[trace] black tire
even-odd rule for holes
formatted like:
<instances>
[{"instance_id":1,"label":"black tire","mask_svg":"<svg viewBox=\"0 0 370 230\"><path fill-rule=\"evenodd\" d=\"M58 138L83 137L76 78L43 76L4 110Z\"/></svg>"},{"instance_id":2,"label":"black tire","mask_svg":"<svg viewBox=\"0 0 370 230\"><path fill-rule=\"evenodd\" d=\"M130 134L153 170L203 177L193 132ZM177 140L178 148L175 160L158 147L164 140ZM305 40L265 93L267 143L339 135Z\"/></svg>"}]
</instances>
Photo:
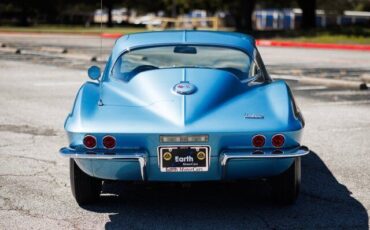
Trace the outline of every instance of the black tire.
<instances>
[{"instance_id":1,"label":"black tire","mask_svg":"<svg viewBox=\"0 0 370 230\"><path fill-rule=\"evenodd\" d=\"M70 159L70 180L72 193L75 199L79 205L83 205L92 204L98 201L99 199L102 188L102 180L92 177L88 175L81 170L73 159Z\"/></svg>"},{"instance_id":2,"label":"black tire","mask_svg":"<svg viewBox=\"0 0 370 230\"><path fill-rule=\"evenodd\" d=\"M275 202L281 205L289 205L294 204L299 194L301 179L301 161L300 157L294 159L293 164L289 168L289 169L284 172L276 177L272 178L272 195Z\"/></svg>"}]
</instances>

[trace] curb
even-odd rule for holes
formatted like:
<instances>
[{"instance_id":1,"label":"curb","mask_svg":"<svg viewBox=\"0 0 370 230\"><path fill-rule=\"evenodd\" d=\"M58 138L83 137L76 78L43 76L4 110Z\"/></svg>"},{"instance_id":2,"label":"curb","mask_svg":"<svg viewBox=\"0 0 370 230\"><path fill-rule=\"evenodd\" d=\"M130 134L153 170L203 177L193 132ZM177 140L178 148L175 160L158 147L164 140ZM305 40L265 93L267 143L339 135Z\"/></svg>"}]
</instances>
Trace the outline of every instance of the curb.
<instances>
[{"instance_id":1,"label":"curb","mask_svg":"<svg viewBox=\"0 0 370 230\"><path fill-rule=\"evenodd\" d=\"M370 74L364 74L361 76L361 80L362 80L366 83L370 83Z\"/></svg>"},{"instance_id":2,"label":"curb","mask_svg":"<svg viewBox=\"0 0 370 230\"><path fill-rule=\"evenodd\" d=\"M302 77L301 81L300 79L299 81L304 84L321 85L333 88L353 89L354 90L364 90L368 89L368 85L367 87L366 83L360 82L350 81L334 79L326 79L310 77Z\"/></svg>"},{"instance_id":3,"label":"curb","mask_svg":"<svg viewBox=\"0 0 370 230\"><path fill-rule=\"evenodd\" d=\"M110 38L115 39L119 38L125 34L117 33L103 33L99 35L103 38Z\"/></svg>"},{"instance_id":4,"label":"curb","mask_svg":"<svg viewBox=\"0 0 370 230\"><path fill-rule=\"evenodd\" d=\"M320 43L298 42L290 41L272 40L260 39L256 39L256 46L281 47L286 47L307 48L326 49L345 50L368 51L370 51L370 45L350 44L332 44ZM105 38L117 39L124 35L120 33L88 33L62 33L54 32L56 33L36 32L26 32L29 34L70 34L75 35L73 34L92 36L96 35ZM0 31L0 33L7 34L21 34L25 32L16 32Z\"/></svg>"},{"instance_id":5,"label":"curb","mask_svg":"<svg viewBox=\"0 0 370 230\"><path fill-rule=\"evenodd\" d=\"M0 52L9 53L16 54L20 54L21 52L21 50L17 48L7 47L2 47L1 49L0 47Z\"/></svg>"},{"instance_id":6,"label":"curb","mask_svg":"<svg viewBox=\"0 0 370 230\"><path fill-rule=\"evenodd\" d=\"M51 52L47 52L39 50L35 50L23 49L21 50L19 50L19 54L23 54L38 55L46 57L61 58L71 59L78 60L91 61L89 62L97 61L97 57L92 55L82 54L84 53L63 53ZM1 48L0 51L2 50Z\"/></svg>"},{"instance_id":7,"label":"curb","mask_svg":"<svg viewBox=\"0 0 370 230\"><path fill-rule=\"evenodd\" d=\"M269 40L260 39L256 39L256 45L261 46L283 47L290 47L309 48L328 49L347 50L368 51L370 51L370 45L350 44L336 44L316 43L299 42L289 41Z\"/></svg>"},{"instance_id":8,"label":"curb","mask_svg":"<svg viewBox=\"0 0 370 230\"><path fill-rule=\"evenodd\" d=\"M89 55L78 53L64 53L66 54L62 54L58 55L58 57L70 59L74 59L81 60L89 61L91 62L96 60L96 56Z\"/></svg>"},{"instance_id":9,"label":"curb","mask_svg":"<svg viewBox=\"0 0 370 230\"><path fill-rule=\"evenodd\" d=\"M52 47L43 46L40 50L44 52L59 53L66 53L69 51L65 48L61 47Z\"/></svg>"}]
</instances>

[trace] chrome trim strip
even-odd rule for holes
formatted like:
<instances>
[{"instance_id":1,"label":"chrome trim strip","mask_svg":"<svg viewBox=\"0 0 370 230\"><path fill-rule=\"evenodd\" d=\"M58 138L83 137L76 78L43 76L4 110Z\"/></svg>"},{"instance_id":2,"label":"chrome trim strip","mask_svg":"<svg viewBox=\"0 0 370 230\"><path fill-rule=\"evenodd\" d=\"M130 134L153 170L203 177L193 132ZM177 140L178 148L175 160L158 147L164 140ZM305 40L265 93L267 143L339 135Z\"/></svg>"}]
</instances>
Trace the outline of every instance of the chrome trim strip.
<instances>
[{"instance_id":1,"label":"chrome trim strip","mask_svg":"<svg viewBox=\"0 0 370 230\"><path fill-rule=\"evenodd\" d=\"M282 153L280 154L273 154L274 150L276 150L277 149L272 149L262 150L264 149L248 150L245 151L241 150L226 150L221 153L220 157L220 161L223 179L226 176L227 164L229 160L237 159L273 159L290 158L301 157L308 154L311 151L305 146L299 146L299 147L288 149L283 149L279 148L278 150L282 151ZM263 154L252 154L256 151L263 152Z\"/></svg>"},{"instance_id":2,"label":"chrome trim strip","mask_svg":"<svg viewBox=\"0 0 370 230\"><path fill-rule=\"evenodd\" d=\"M76 159L84 159L107 160L135 160L139 162L140 166L141 176L143 181L146 180L146 171L147 157L147 153L144 151L140 152L136 150L133 150L129 155L127 150L115 151L118 154L106 154L104 153L109 153L109 151L94 151L94 153L88 153L93 151L79 151L75 149L67 147L64 147L59 150L60 155L64 157Z\"/></svg>"}]
</instances>

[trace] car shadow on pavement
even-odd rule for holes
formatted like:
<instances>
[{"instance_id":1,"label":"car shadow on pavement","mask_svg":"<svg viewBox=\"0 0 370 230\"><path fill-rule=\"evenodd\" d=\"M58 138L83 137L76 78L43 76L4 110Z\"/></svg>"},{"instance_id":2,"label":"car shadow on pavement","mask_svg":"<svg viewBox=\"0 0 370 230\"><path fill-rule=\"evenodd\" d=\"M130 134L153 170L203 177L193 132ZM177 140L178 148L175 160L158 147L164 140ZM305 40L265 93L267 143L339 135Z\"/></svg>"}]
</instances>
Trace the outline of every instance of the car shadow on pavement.
<instances>
[{"instance_id":1,"label":"car shadow on pavement","mask_svg":"<svg viewBox=\"0 0 370 230\"><path fill-rule=\"evenodd\" d=\"M190 228L201 229L252 229L256 228L271 229L300 229L304 228L361 229L368 229L368 216L365 207L357 200L351 196L351 192L343 185L339 183L321 159L312 151L310 154L302 159L302 184L300 196L295 204L291 206L277 206L270 200L268 183L253 181L234 183L197 183L190 186L177 184L162 184L158 183L142 185L129 185L122 183L113 183L104 185L104 194L99 204L82 207L88 210L99 213L109 213L110 221L105 224L106 229L120 229L124 228L133 229L186 229Z\"/></svg>"}]
</instances>

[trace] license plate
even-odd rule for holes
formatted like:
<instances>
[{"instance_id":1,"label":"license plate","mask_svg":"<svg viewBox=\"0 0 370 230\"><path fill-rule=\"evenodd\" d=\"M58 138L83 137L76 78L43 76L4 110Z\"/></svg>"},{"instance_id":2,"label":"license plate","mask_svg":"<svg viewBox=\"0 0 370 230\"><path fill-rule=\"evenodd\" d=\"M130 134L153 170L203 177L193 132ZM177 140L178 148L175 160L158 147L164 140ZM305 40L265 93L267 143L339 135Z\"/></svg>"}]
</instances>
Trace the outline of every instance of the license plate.
<instances>
[{"instance_id":1,"label":"license plate","mask_svg":"<svg viewBox=\"0 0 370 230\"><path fill-rule=\"evenodd\" d=\"M159 158L160 168L161 172L203 172L208 171L209 165L209 147L205 146L172 146L168 147L159 147L159 154L160 154Z\"/></svg>"}]
</instances>

